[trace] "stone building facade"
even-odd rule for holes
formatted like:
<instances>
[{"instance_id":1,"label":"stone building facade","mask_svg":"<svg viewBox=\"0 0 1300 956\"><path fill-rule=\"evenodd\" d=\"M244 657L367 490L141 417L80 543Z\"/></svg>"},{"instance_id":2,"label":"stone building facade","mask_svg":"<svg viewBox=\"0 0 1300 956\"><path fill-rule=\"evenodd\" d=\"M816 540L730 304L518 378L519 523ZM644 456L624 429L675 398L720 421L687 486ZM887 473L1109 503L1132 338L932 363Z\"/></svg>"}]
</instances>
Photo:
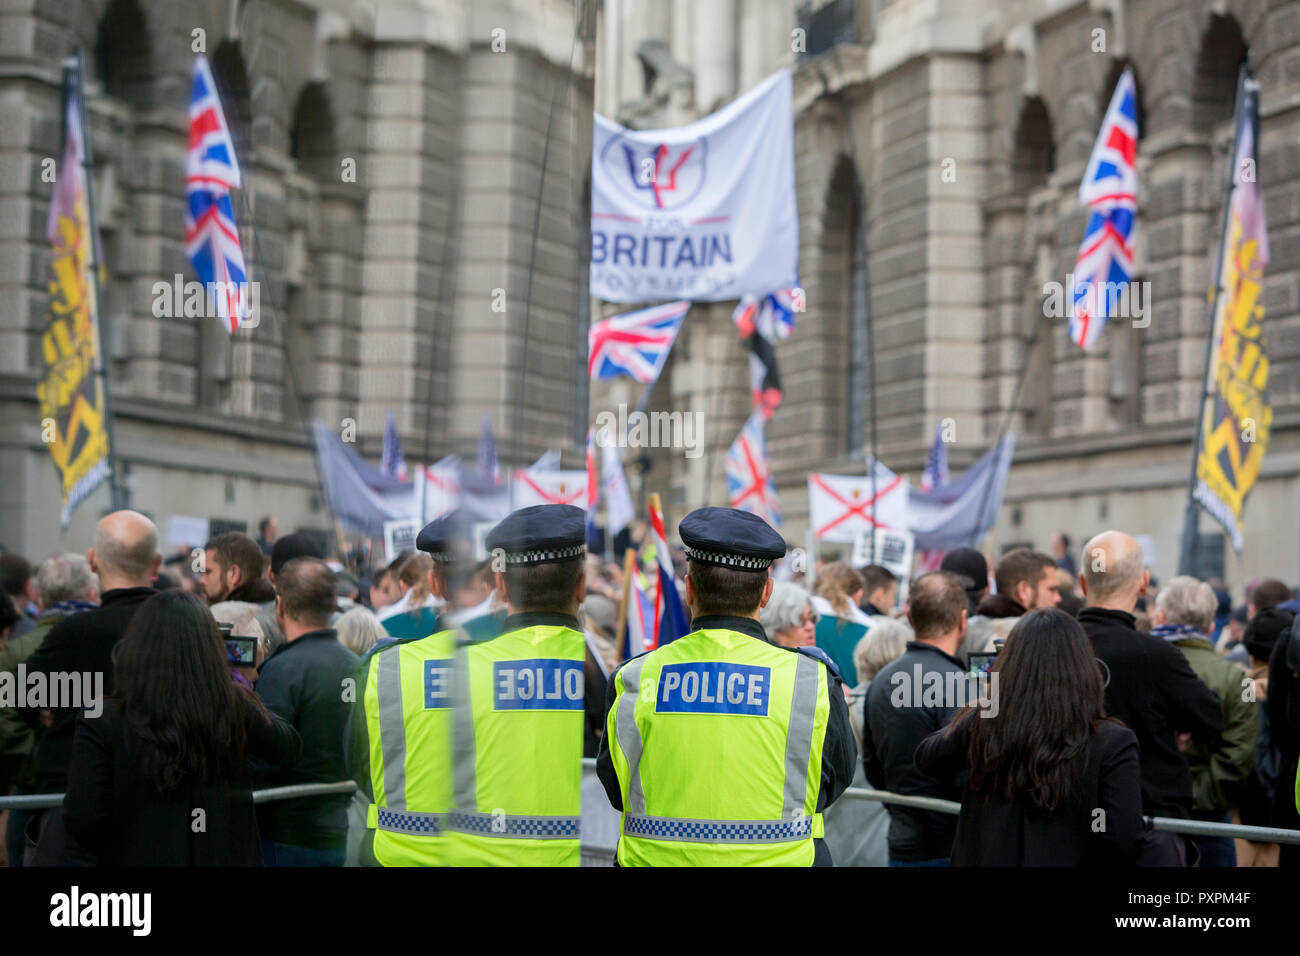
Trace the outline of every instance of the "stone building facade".
<instances>
[{"instance_id":1,"label":"stone building facade","mask_svg":"<svg viewBox=\"0 0 1300 956\"><path fill-rule=\"evenodd\" d=\"M353 421L360 451L374 460L391 409L411 464L455 452L471 455L485 416L493 423L503 464L524 461L556 446L575 467L581 460L587 394L581 376L586 317L587 189L594 82L594 6L556 0L5 0L0 15L0 316L0 543L36 557L58 548L84 548L110 497L105 486L84 503L60 536L57 482L40 434L35 387L41 368L40 336L47 322L49 250L43 236L51 186L40 178L41 161L59 151L59 64L78 45L85 54L89 126L96 158L95 183L107 273L103 293L118 455L130 504L160 520L185 514L254 529L260 515L275 514L282 528L332 532L315 473L306 424L317 418L340 430ZM190 81L195 51L205 51L221 93L245 180L234 207L251 279L260 283L261 323L230 336L210 317L154 318L154 283L196 279L185 255L183 220Z\"/></svg>"},{"instance_id":2,"label":"stone building facade","mask_svg":"<svg viewBox=\"0 0 1300 956\"><path fill-rule=\"evenodd\" d=\"M801 278L808 304L794 337L777 348L787 398L768 426L769 451L787 515L786 538L802 544L807 524L806 471L860 472L869 435L869 383L874 370L877 445L882 461L917 481L937 422L951 418L956 438L948 453L957 472L989 448L1004 423L1019 435L1014 465L990 550L1027 542L1045 549L1052 532L1066 530L1077 542L1109 526L1152 537L1157 577L1175 574L1209 319L1207 301L1223 203L1238 65L1247 57L1262 88L1260 167L1272 252L1264 293L1274 422L1269 453L1246 509L1244 554L1236 558L1207 515L1200 516L1207 556L1219 552L1229 583L1269 574L1300 584L1300 543L1289 530L1300 500L1300 227L1300 3L1276 0L734 0L606 0L602 10L596 84L596 109L642 128L687 122L732 98L781 65L794 69ZM1110 322L1094 351L1082 353L1044 303L1045 283L1067 282L1087 220L1077 187L1115 83L1126 64L1136 73L1141 123L1136 278L1150 283L1145 319ZM695 460L659 451L648 480L671 483L675 510L724 499L724 453L748 411L744 357L725 303L693 310L657 402L706 412L709 449ZM620 397L598 392L593 407Z\"/></svg>"}]
</instances>

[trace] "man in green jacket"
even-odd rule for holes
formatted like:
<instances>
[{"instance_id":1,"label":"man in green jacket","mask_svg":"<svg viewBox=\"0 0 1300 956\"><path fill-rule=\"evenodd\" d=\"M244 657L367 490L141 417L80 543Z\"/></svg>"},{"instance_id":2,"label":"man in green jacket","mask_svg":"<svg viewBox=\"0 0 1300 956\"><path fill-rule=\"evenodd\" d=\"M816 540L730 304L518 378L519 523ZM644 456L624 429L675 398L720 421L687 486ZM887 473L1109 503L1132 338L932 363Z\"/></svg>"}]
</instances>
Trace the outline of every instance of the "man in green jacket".
<instances>
[{"instance_id":1,"label":"man in green jacket","mask_svg":"<svg viewBox=\"0 0 1300 956\"><path fill-rule=\"evenodd\" d=\"M1193 780L1194 816L1200 820L1229 823L1229 810L1237 804L1241 786L1252 770L1259 727L1252 682L1241 669L1218 655L1209 637L1218 601L1209 585L1191 576L1176 576L1161 588L1157 597L1151 635L1171 642L1182 651L1196 675L1220 698L1223 714L1222 738L1212 744L1190 744L1184 749ZM1201 853L1201 867L1236 866L1234 842L1228 837L1195 837L1194 842Z\"/></svg>"}]
</instances>

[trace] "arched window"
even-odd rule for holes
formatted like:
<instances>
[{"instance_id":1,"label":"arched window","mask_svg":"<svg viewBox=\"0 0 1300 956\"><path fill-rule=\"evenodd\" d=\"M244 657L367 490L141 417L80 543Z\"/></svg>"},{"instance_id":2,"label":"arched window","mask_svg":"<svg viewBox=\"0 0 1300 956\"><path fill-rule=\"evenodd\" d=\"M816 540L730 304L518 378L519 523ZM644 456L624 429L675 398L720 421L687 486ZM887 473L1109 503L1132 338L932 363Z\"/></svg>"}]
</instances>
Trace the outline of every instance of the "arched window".
<instances>
[{"instance_id":1,"label":"arched window","mask_svg":"<svg viewBox=\"0 0 1300 956\"><path fill-rule=\"evenodd\" d=\"M319 180L332 179L337 182L340 168L335 139L333 114L322 83L310 83L302 90L295 107L290 135L290 154L297 161L300 172Z\"/></svg>"},{"instance_id":2,"label":"arched window","mask_svg":"<svg viewBox=\"0 0 1300 956\"><path fill-rule=\"evenodd\" d=\"M823 225L823 242L820 286L825 315L838 318L837 340L843 345L844 391L840 446L831 451L861 458L868 438L870 373L868 352L869 320L867 279L866 220L859 180L850 158L841 157L834 170L828 190Z\"/></svg>"},{"instance_id":3,"label":"arched window","mask_svg":"<svg viewBox=\"0 0 1300 956\"><path fill-rule=\"evenodd\" d=\"M150 37L145 17L136 0L114 0L108 6L100 22L94 53L94 73L101 85L104 94L121 100L136 109L145 109L152 105L152 85L154 69Z\"/></svg>"},{"instance_id":4,"label":"arched window","mask_svg":"<svg viewBox=\"0 0 1300 956\"><path fill-rule=\"evenodd\" d=\"M225 39L218 47L211 59L211 68L237 155L242 160L249 156L251 140L252 111L247 69L243 55L237 42Z\"/></svg>"},{"instance_id":5,"label":"arched window","mask_svg":"<svg viewBox=\"0 0 1300 956\"><path fill-rule=\"evenodd\" d=\"M1024 318L1013 325L1013 333L1019 340L1019 346L1012 349L1012 354L1019 354L1023 363L1023 383L1019 388L1017 406L1023 417L1023 429L1030 434L1048 436L1052 426L1054 330L1065 322L1044 307L1041 291L1047 282L1062 278L1053 274L1053 263L1048 242L1031 232L1032 238L1026 244L1024 293L1014 307ZM1052 123L1045 102L1035 95L1023 101L1013 140L1011 168L1014 197L1018 204L1023 204L1026 221L1037 211L1031 209L1030 195L1046 186L1055 165L1055 148Z\"/></svg>"},{"instance_id":6,"label":"arched window","mask_svg":"<svg viewBox=\"0 0 1300 956\"><path fill-rule=\"evenodd\" d=\"M1191 123L1197 130L1213 133L1219 125L1231 119L1235 103L1238 72L1247 55L1247 49L1242 31L1236 19L1230 15L1212 15L1202 36L1193 83Z\"/></svg>"}]
</instances>

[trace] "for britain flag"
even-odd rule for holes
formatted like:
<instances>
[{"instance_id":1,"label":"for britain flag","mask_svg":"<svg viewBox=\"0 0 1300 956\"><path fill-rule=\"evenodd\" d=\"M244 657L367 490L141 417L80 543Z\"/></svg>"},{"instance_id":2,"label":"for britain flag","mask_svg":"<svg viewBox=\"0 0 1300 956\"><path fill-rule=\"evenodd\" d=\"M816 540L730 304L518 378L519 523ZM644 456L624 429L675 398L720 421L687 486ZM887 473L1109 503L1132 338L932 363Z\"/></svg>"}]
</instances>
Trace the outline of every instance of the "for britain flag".
<instances>
[{"instance_id":1,"label":"for britain flag","mask_svg":"<svg viewBox=\"0 0 1300 956\"><path fill-rule=\"evenodd\" d=\"M657 380L690 305L689 301L679 301L613 316L593 324L589 332L589 376L594 379L608 379L623 375L629 376L642 384L651 384Z\"/></svg>"},{"instance_id":2,"label":"for britain flag","mask_svg":"<svg viewBox=\"0 0 1300 956\"><path fill-rule=\"evenodd\" d=\"M1137 182L1136 153L1138 134L1136 85L1131 70L1125 69L1114 91L1080 187L1079 200L1091 210L1075 268L1069 329L1072 340L1086 351L1094 344L1133 273L1132 235L1137 209Z\"/></svg>"},{"instance_id":3,"label":"for britain flag","mask_svg":"<svg viewBox=\"0 0 1300 956\"><path fill-rule=\"evenodd\" d=\"M783 514L767 457L764 432L765 418L762 409L755 409L731 446L727 454L725 466L730 507L758 515L775 528L783 523Z\"/></svg>"},{"instance_id":4,"label":"for britain flag","mask_svg":"<svg viewBox=\"0 0 1300 956\"><path fill-rule=\"evenodd\" d=\"M192 92L189 108L189 149L187 161L187 201L185 219L187 253L201 282L205 285L218 316L231 334L246 320L247 276L229 192L241 186L241 176L229 131L206 57L199 55L195 58Z\"/></svg>"}]
</instances>

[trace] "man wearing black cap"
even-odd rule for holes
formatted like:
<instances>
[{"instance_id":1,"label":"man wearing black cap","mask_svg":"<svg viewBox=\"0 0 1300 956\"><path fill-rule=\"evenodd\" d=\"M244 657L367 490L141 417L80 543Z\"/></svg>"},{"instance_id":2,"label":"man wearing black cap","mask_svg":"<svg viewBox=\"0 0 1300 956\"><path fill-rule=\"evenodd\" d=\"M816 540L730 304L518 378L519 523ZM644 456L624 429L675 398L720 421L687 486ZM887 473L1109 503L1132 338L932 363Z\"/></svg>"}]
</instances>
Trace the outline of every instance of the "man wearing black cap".
<instances>
[{"instance_id":1,"label":"man wearing black cap","mask_svg":"<svg viewBox=\"0 0 1300 956\"><path fill-rule=\"evenodd\" d=\"M446 861L454 866L578 866L580 861L581 771L585 712L599 713L599 703L587 701L584 672L588 648L577 613L585 591L585 511L569 505L546 504L521 509L507 516L486 536L498 593L509 611L499 637L459 646L453 674L454 811L447 816Z\"/></svg>"},{"instance_id":2,"label":"man wearing black cap","mask_svg":"<svg viewBox=\"0 0 1300 956\"><path fill-rule=\"evenodd\" d=\"M607 731L597 759L597 772L615 809L622 813L617 859L620 865L830 865L823 839L822 811L850 785L857 755L842 686L833 666L814 648L787 649L770 643L757 617L773 591L769 567L786 553L784 540L759 517L729 508L702 508L686 516L678 527L687 555L686 598L693 616L691 634L625 662L609 683Z\"/></svg>"}]
</instances>

